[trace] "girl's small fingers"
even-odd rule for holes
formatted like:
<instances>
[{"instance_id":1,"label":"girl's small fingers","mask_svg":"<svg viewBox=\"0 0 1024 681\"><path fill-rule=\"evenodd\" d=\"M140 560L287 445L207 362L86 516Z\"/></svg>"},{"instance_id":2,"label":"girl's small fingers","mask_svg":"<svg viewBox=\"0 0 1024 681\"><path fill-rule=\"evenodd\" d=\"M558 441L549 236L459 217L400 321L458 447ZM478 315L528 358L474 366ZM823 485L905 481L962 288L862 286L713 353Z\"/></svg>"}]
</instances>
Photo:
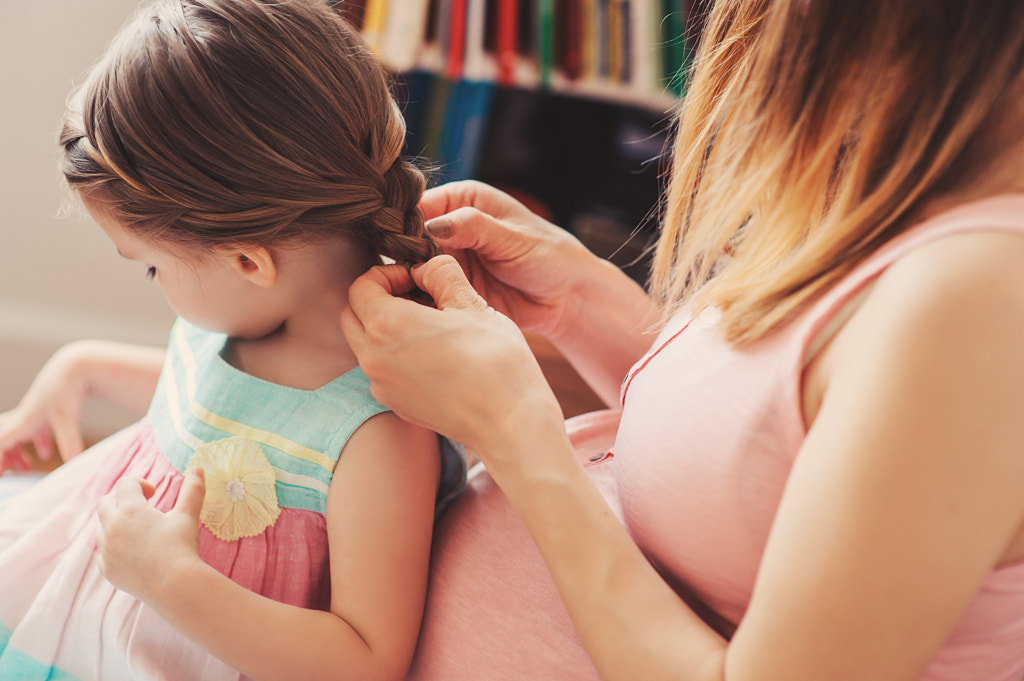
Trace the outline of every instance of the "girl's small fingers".
<instances>
[{"instance_id":1,"label":"girl's small fingers","mask_svg":"<svg viewBox=\"0 0 1024 681\"><path fill-rule=\"evenodd\" d=\"M31 434L26 426L25 420L19 414L19 412L8 412L0 415L0 450L5 450L26 440Z\"/></svg>"},{"instance_id":2,"label":"girl's small fingers","mask_svg":"<svg viewBox=\"0 0 1024 681\"><path fill-rule=\"evenodd\" d=\"M32 440L37 456L44 461L49 461L53 456L55 448L54 443L53 436L49 430L44 429L38 431L33 435Z\"/></svg>"},{"instance_id":3,"label":"girl's small fingers","mask_svg":"<svg viewBox=\"0 0 1024 681\"><path fill-rule=\"evenodd\" d=\"M33 466L32 461L26 452L23 447L18 447L15 451L13 460L15 468L21 472L28 472L32 470Z\"/></svg>"},{"instance_id":4,"label":"girl's small fingers","mask_svg":"<svg viewBox=\"0 0 1024 681\"><path fill-rule=\"evenodd\" d=\"M98 550L96 556L98 560L102 560L103 549L105 545L105 532L103 526L103 521L101 516L101 522L96 527L94 534L94 542ZM102 566L101 571L102 573Z\"/></svg>"},{"instance_id":5,"label":"girl's small fingers","mask_svg":"<svg viewBox=\"0 0 1024 681\"><path fill-rule=\"evenodd\" d=\"M156 489L155 485L148 480L144 479L139 480L141 490L143 494L146 499L151 499L155 493Z\"/></svg>"},{"instance_id":6,"label":"girl's small fingers","mask_svg":"<svg viewBox=\"0 0 1024 681\"><path fill-rule=\"evenodd\" d=\"M117 502L113 494L106 494L100 498L97 504L97 512L100 522L100 528L102 528L102 525L108 522L111 515L117 508ZM96 532L99 533L100 529Z\"/></svg>"},{"instance_id":7,"label":"girl's small fingers","mask_svg":"<svg viewBox=\"0 0 1024 681\"><path fill-rule=\"evenodd\" d=\"M21 472L26 472L32 469L31 461L21 444L8 447L0 453L0 472L7 470L15 470Z\"/></svg>"},{"instance_id":8,"label":"girl's small fingers","mask_svg":"<svg viewBox=\"0 0 1024 681\"><path fill-rule=\"evenodd\" d=\"M183 513L198 521L205 497L205 476L202 468L193 468L186 475L174 507L174 511Z\"/></svg>"},{"instance_id":9,"label":"girl's small fingers","mask_svg":"<svg viewBox=\"0 0 1024 681\"><path fill-rule=\"evenodd\" d=\"M112 495L117 506L128 504L146 504L146 497L143 491L142 479L131 477L122 477L116 482L112 491L108 496Z\"/></svg>"}]
</instances>

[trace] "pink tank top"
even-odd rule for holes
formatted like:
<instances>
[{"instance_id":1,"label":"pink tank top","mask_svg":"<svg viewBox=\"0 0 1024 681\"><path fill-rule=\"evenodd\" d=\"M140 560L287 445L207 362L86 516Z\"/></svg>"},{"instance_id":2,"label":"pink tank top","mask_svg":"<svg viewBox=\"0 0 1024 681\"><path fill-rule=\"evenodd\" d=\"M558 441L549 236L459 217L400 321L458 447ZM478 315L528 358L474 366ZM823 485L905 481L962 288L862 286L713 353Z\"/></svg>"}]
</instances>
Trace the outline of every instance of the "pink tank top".
<instances>
[{"instance_id":1,"label":"pink tank top","mask_svg":"<svg viewBox=\"0 0 1024 681\"><path fill-rule=\"evenodd\" d=\"M728 636L746 611L760 558L788 473L806 434L802 416L801 379L807 351L821 331L871 281L901 256L932 240L960 232L999 230L1024 234L1024 195L995 198L958 208L907 231L866 262L796 320L768 338L740 351L724 342L708 319L674 318L623 383L623 414L604 412L575 418L567 423L574 445L590 476L643 550L680 594L693 594L716 611L708 617ZM444 516L437 527L423 630L410 678L425 681L489 681L523 679L594 680L598 679L535 546L504 496L485 472L476 471L464 495ZM1019 681L1024 673L1024 563L994 571L921 681Z\"/></svg>"},{"instance_id":2,"label":"pink tank top","mask_svg":"<svg viewBox=\"0 0 1024 681\"><path fill-rule=\"evenodd\" d=\"M1024 233L1024 197L1001 197L966 205L922 223L894 240L843 280L812 307L779 332L740 351L724 342L712 321L678 315L660 335L649 354L634 367L623 386L624 410L615 446L617 484L624 519L638 545L676 586L685 586L734 626L741 620L750 599L758 566L788 474L806 435L802 406L801 381L808 349L822 329L868 284L900 257L930 241L956 233L997 230ZM995 680L1019 681L1024 673L1024 563L994 571L928 670L923 679Z\"/></svg>"}]
</instances>

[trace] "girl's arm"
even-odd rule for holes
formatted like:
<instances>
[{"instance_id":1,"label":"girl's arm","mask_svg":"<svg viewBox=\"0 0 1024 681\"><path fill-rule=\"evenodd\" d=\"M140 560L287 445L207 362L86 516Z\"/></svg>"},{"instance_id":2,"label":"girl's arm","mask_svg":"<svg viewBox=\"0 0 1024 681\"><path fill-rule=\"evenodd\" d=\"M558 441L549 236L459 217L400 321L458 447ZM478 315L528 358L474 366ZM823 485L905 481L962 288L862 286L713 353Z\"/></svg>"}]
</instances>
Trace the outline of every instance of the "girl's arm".
<instances>
[{"instance_id":1,"label":"girl's arm","mask_svg":"<svg viewBox=\"0 0 1024 681\"><path fill-rule=\"evenodd\" d=\"M238 585L198 558L198 516L204 494L198 476L188 476L175 510L165 515L148 506L136 481L121 480L114 494L101 501L102 530L98 538L104 573L115 585L150 605L175 628L253 680L336 679L402 679L408 671L419 630L425 598L434 506L440 467L437 435L403 422L390 412L371 418L353 434L340 457L329 492L327 513L332 599L329 613L279 603Z\"/></svg>"},{"instance_id":2,"label":"girl's arm","mask_svg":"<svg viewBox=\"0 0 1024 681\"><path fill-rule=\"evenodd\" d=\"M140 415L144 414L152 398L161 370L165 352L160 349L96 340L74 342L59 349L40 371L23 399L15 409L0 416L0 452L5 453L12 463L23 459L22 445L33 441L41 458L49 460L57 450L66 460L76 455L84 448L80 425L82 409L87 398L96 397Z\"/></svg>"},{"instance_id":3,"label":"girl's arm","mask_svg":"<svg viewBox=\"0 0 1024 681\"><path fill-rule=\"evenodd\" d=\"M652 344L651 328L658 320L658 311L643 289L616 266L594 255L571 234L536 215L513 197L480 182L466 181L443 185L426 191L421 204L429 231L445 252L456 257L475 289L491 307L511 318L519 327L547 336L607 405L618 405L620 383L628 370Z\"/></svg>"},{"instance_id":4,"label":"girl's arm","mask_svg":"<svg viewBox=\"0 0 1024 681\"><path fill-rule=\"evenodd\" d=\"M345 330L380 399L404 414L474 448L515 507L537 543L597 670L605 680L622 679L908 681L919 677L993 568L1024 557L1024 456L1024 421L1019 417L1024 394L1024 239L989 234L945 239L890 267L808 377L808 393L822 396L805 443L795 463L764 554L749 609L731 641L726 641L701 622L657 574L586 477L569 446L553 397L516 336L443 262L433 261L414 273L415 282L440 302L436 311L389 296L412 284L398 269L375 270L352 286ZM432 365L446 363L445 347L457 356L463 369L443 381ZM375 354L392 352L401 346L403 359L389 369ZM441 410L428 398L440 392L450 397ZM477 379L503 387L483 393Z\"/></svg>"}]
</instances>

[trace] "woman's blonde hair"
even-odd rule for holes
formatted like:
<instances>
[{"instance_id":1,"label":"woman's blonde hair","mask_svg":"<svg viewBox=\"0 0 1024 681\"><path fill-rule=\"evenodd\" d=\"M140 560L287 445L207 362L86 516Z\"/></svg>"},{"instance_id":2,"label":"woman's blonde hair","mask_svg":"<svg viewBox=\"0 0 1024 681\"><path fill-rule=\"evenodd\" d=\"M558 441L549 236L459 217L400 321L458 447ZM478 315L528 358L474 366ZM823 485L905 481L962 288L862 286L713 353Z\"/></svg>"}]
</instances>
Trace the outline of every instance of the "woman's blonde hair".
<instances>
[{"instance_id":1,"label":"woman's blonde hair","mask_svg":"<svg viewBox=\"0 0 1024 681\"><path fill-rule=\"evenodd\" d=\"M100 201L122 225L142 235L184 245L208 246L307 241L338 234L349 236L372 252L405 263L425 260L438 251L424 229L418 201L425 185L422 173L401 156L406 128L381 65L360 39L326 3L309 0L165 0L146 6L121 32L72 99L60 137L63 176L80 196Z\"/></svg>"},{"instance_id":2,"label":"woman's blonde hair","mask_svg":"<svg viewBox=\"0 0 1024 681\"><path fill-rule=\"evenodd\" d=\"M664 209L664 229L654 257L652 290L670 312L683 305L719 307L726 339L739 344L762 337L795 315L824 290L911 224L915 212L926 202L983 171L994 150L984 148L994 112L1006 108L1006 93L1018 87L1024 67L1024 2L1014 0L719 0L711 11L686 98L677 121L673 170Z\"/></svg>"}]
</instances>

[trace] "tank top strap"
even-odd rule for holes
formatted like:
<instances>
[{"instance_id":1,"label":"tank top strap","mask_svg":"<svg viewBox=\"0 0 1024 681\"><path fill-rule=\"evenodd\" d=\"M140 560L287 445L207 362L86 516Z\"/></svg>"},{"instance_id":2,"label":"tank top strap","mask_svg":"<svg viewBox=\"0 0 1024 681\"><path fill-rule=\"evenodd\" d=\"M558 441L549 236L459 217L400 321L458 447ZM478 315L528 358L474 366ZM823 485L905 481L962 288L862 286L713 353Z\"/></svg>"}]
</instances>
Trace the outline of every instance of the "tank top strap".
<instances>
[{"instance_id":1,"label":"tank top strap","mask_svg":"<svg viewBox=\"0 0 1024 681\"><path fill-rule=\"evenodd\" d=\"M1010 232L1024 235L1024 194L993 197L962 205L927 219L911 227L884 246L828 291L794 322L793 329L798 370L802 372L803 366L852 312L857 301L889 266L918 248L944 237L971 232Z\"/></svg>"}]
</instances>

